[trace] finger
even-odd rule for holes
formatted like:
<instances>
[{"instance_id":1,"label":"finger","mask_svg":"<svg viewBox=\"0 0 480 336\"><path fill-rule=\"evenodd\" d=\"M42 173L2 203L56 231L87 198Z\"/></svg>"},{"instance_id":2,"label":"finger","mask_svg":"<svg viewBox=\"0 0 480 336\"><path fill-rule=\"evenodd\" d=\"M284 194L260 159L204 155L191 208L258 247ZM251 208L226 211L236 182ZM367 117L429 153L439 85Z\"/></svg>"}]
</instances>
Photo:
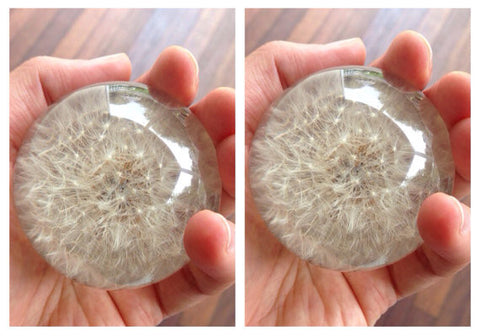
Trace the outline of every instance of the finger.
<instances>
[{"instance_id":1,"label":"finger","mask_svg":"<svg viewBox=\"0 0 480 336\"><path fill-rule=\"evenodd\" d=\"M245 71L245 95L246 143L249 144L262 115L276 98L288 87L309 74L329 67L342 65L363 64L365 60L365 46L360 39L356 38L323 45L305 44L300 44L288 42L270 42L259 48L246 58Z\"/></svg>"},{"instance_id":2,"label":"finger","mask_svg":"<svg viewBox=\"0 0 480 336\"><path fill-rule=\"evenodd\" d=\"M179 271L156 285L156 289L164 314L170 315L207 296L219 292L233 283L235 275L235 260L234 225L226 220L223 216L210 211L204 210L193 216L187 224L184 235L184 246L191 261Z\"/></svg>"},{"instance_id":3,"label":"finger","mask_svg":"<svg viewBox=\"0 0 480 336\"><path fill-rule=\"evenodd\" d=\"M211 92L197 103L191 107L191 109L199 119L207 131L215 145L216 146L224 139L235 133L235 91L230 88L217 88Z\"/></svg>"},{"instance_id":4,"label":"finger","mask_svg":"<svg viewBox=\"0 0 480 336\"><path fill-rule=\"evenodd\" d=\"M419 90L423 89L428 82L431 74L432 64L432 50L427 40L419 33L412 31L404 31L396 36L385 53L370 65L380 68L388 74L405 81L410 86L414 89Z\"/></svg>"},{"instance_id":5,"label":"finger","mask_svg":"<svg viewBox=\"0 0 480 336\"><path fill-rule=\"evenodd\" d=\"M216 290L218 286L211 287L210 279L214 279L225 285L230 284L234 278L234 269L235 265L234 260L235 236L235 230L234 225L226 220L223 216L207 210L196 213L189 222L185 230L184 237L184 245L192 263L201 276L208 275L202 280L207 280L205 284L208 292Z\"/></svg>"},{"instance_id":6,"label":"finger","mask_svg":"<svg viewBox=\"0 0 480 336\"><path fill-rule=\"evenodd\" d=\"M230 195L224 190L223 189L220 202L220 206L219 213L228 218L228 217L233 215L235 211L235 197Z\"/></svg>"},{"instance_id":7,"label":"finger","mask_svg":"<svg viewBox=\"0 0 480 336\"><path fill-rule=\"evenodd\" d=\"M391 276L399 296L405 296L427 287L440 278L453 274L467 264L470 260L470 209L452 197L442 193L436 193L427 198L423 203L418 216L418 228L424 242L415 252L389 267Z\"/></svg>"},{"instance_id":8,"label":"finger","mask_svg":"<svg viewBox=\"0 0 480 336\"><path fill-rule=\"evenodd\" d=\"M33 122L46 110L49 105L58 100L63 96L83 86L105 81L128 80L131 72L131 64L126 54L117 54L91 60L69 60L50 57L39 57L31 59L12 71L10 75L10 134L11 144L14 150L18 149L26 132Z\"/></svg>"},{"instance_id":9,"label":"finger","mask_svg":"<svg viewBox=\"0 0 480 336\"><path fill-rule=\"evenodd\" d=\"M469 117L468 119L464 119L456 124L450 131L450 138L451 146L457 174L466 181L470 181L470 168L471 164L470 155L470 150L471 122Z\"/></svg>"},{"instance_id":10,"label":"finger","mask_svg":"<svg viewBox=\"0 0 480 336\"><path fill-rule=\"evenodd\" d=\"M458 197L462 197L469 193L470 171L470 121L471 109L470 105L471 93L471 83L469 74L462 72L451 72L444 76L431 87L425 91L425 95L429 98L436 107L443 119L450 133L451 148L455 163L457 175L455 179L454 190L454 194Z\"/></svg>"},{"instance_id":11,"label":"finger","mask_svg":"<svg viewBox=\"0 0 480 336\"><path fill-rule=\"evenodd\" d=\"M216 147L217 153L217 159L223 188L225 193L222 196L221 212L228 215L232 209L232 202L230 202L235 196L235 102L235 91L230 88L218 88L211 92L197 103L191 109L199 119L207 131L213 142Z\"/></svg>"},{"instance_id":12,"label":"finger","mask_svg":"<svg viewBox=\"0 0 480 336\"><path fill-rule=\"evenodd\" d=\"M167 95L172 98L177 102L184 106L190 105L196 95L198 86L198 65L193 55L187 49L177 46L171 46L162 51L150 70L138 78L137 81L142 82L148 85L154 90Z\"/></svg>"},{"instance_id":13,"label":"finger","mask_svg":"<svg viewBox=\"0 0 480 336\"><path fill-rule=\"evenodd\" d=\"M458 174L456 174L455 177L453 189L452 194L455 197L460 200L462 200L467 197L471 194L470 181L468 181L464 179Z\"/></svg>"},{"instance_id":14,"label":"finger","mask_svg":"<svg viewBox=\"0 0 480 336\"><path fill-rule=\"evenodd\" d=\"M185 308L206 297L220 291L228 286L233 282L235 275L235 262L234 258L235 238L235 229L233 224L229 222L222 216L208 210L204 210L194 215L189 221L185 229L184 238L184 245L191 261L180 270L156 284L140 288L109 291L109 295L115 304L121 317L126 325L148 325L157 324L163 319Z\"/></svg>"},{"instance_id":15,"label":"finger","mask_svg":"<svg viewBox=\"0 0 480 336\"><path fill-rule=\"evenodd\" d=\"M235 137L236 136L232 135L222 141L217 147L217 157L219 169L219 173L222 181L222 185L223 189L230 197L235 198Z\"/></svg>"},{"instance_id":16,"label":"finger","mask_svg":"<svg viewBox=\"0 0 480 336\"><path fill-rule=\"evenodd\" d=\"M470 118L471 112L470 104L471 86L470 76L468 73L460 72L451 72L446 74L431 87L425 90L425 94L432 102L436 107L441 115L446 125L449 130L457 123L463 119Z\"/></svg>"}]
</instances>

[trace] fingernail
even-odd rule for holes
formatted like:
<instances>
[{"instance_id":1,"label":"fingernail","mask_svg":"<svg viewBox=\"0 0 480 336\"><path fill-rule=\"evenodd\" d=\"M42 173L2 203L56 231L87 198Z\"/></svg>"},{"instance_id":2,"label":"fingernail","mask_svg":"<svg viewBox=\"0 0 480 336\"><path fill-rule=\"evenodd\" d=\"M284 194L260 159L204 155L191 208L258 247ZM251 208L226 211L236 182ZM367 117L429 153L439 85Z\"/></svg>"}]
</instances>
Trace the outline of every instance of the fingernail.
<instances>
[{"instance_id":1,"label":"fingernail","mask_svg":"<svg viewBox=\"0 0 480 336\"><path fill-rule=\"evenodd\" d=\"M327 44L330 46L343 46L351 44L354 42L356 42L360 39L358 37L347 39L346 39L333 42Z\"/></svg>"},{"instance_id":2,"label":"fingernail","mask_svg":"<svg viewBox=\"0 0 480 336\"><path fill-rule=\"evenodd\" d=\"M223 223L227 234L226 245L226 251L229 253L233 251L234 249L235 243L234 232L231 231L230 225L226 219L221 215L217 213L217 216L221 219Z\"/></svg>"},{"instance_id":3,"label":"fingernail","mask_svg":"<svg viewBox=\"0 0 480 336\"><path fill-rule=\"evenodd\" d=\"M448 196L454 201L458 208L461 215L461 221L459 225L459 230L461 234L462 234L469 230L470 229L469 224L471 223L466 223L465 218L464 212L463 208L461 204L455 197L451 196Z\"/></svg>"},{"instance_id":4,"label":"fingernail","mask_svg":"<svg viewBox=\"0 0 480 336\"><path fill-rule=\"evenodd\" d=\"M195 57L190 50L184 48L184 50L188 53L190 57L193 61L195 65L195 74L198 78L199 71L199 68L198 63Z\"/></svg>"},{"instance_id":5,"label":"fingernail","mask_svg":"<svg viewBox=\"0 0 480 336\"><path fill-rule=\"evenodd\" d=\"M426 46L428 47L429 51L429 57L430 67L432 64L433 52L430 44L426 38L426 37L421 34L417 32L417 33L423 40Z\"/></svg>"},{"instance_id":6,"label":"fingernail","mask_svg":"<svg viewBox=\"0 0 480 336\"><path fill-rule=\"evenodd\" d=\"M127 55L124 53L119 53L115 54L107 55L91 59L91 61L96 61L94 62L101 61L99 62L111 61L116 59L125 57Z\"/></svg>"}]
</instances>

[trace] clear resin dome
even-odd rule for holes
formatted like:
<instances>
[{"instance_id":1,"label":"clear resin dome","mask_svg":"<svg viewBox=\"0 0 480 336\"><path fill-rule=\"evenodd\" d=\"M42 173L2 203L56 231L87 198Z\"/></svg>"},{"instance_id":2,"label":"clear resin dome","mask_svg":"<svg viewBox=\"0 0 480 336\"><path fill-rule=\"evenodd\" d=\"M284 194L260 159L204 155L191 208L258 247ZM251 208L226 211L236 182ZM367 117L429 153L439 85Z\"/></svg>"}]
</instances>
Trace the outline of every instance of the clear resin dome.
<instances>
[{"instance_id":1,"label":"clear resin dome","mask_svg":"<svg viewBox=\"0 0 480 336\"><path fill-rule=\"evenodd\" d=\"M270 230L286 247L301 258L321 266L338 270L350 270L372 268L391 263L413 251L422 242L415 223L422 200L438 191L451 193L455 173L447 129L431 102L420 91L412 91L397 80L386 79L379 69L359 66L329 69L313 74L285 92L265 115L254 137L249 156L249 181L256 206Z\"/></svg>"},{"instance_id":2,"label":"clear resin dome","mask_svg":"<svg viewBox=\"0 0 480 336\"><path fill-rule=\"evenodd\" d=\"M18 154L14 170L14 200L20 224L36 250L54 267L67 276L87 285L110 289L145 285L161 280L180 268L188 261L183 245L183 232L188 219L196 212L203 209L217 210L221 193L221 185L214 146L204 128L187 107L173 107L168 99L152 96L147 86L128 82L113 82L94 85L77 90L49 108L45 115L33 125Z\"/></svg>"}]
</instances>

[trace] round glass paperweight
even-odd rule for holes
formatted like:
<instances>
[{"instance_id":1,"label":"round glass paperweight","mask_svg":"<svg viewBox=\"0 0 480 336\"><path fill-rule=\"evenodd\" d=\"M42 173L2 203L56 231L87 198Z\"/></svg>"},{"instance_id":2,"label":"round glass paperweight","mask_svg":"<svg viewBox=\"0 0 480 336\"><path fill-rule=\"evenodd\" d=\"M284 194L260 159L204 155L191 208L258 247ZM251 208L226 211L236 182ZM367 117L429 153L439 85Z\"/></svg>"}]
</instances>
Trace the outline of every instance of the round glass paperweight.
<instances>
[{"instance_id":1,"label":"round glass paperweight","mask_svg":"<svg viewBox=\"0 0 480 336\"><path fill-rule=\"evenodd\" d=\"M89 286L111 289L142 286L159 281L182 267L188 260L183 244L183 232L188 219L196 212L203 209L217 210L221 193L221 185L213 143L197 118L188 108L176 105L167 97L155 93L143 84L128 82L108 82L81 88L54 104L31 128L19 151L14 168L14 200L20 225L36 250L55 268L66 276Z\"/></svg>"},{"instance_id":2,"label":"round glass paperweight","mask_svg":"<svg viewBox=\"0 0 480 336\"><path fill-rule=\"evenodd\" d=\"M311 75L286 91L265 114L254 136L249 155L249 182L256 207L270 230L284 246L301 258L323 267L342 271L374 268L394 262L416 249L422 241L416 226L417 213L423 200L431 194L439 191L451 193L455 173L447 129L432 103L420 92L409 89L407 85L382 73L378 68L354 66L327 69Z\"/></svg>"}]
</instances>

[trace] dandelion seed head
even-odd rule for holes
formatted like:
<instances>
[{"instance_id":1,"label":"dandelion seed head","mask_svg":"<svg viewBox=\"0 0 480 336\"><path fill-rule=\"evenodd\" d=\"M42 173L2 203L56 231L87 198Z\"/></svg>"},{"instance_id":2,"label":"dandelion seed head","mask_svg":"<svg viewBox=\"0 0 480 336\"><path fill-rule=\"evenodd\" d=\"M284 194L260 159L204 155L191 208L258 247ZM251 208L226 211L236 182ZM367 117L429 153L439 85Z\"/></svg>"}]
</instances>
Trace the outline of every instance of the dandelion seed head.
<instances>
[{"instance_id":1,"label":"dandelion seed head","mask_svg":"<svg viewBox=\"0 0 480 336\"><path fill-rule=\"evenodd\" d=\"M396 80L385 80L380 70L366 67L330 68L312 75L288 90L265 114L255 134L250 151L249 164L250 186L256 206L267 226L283 245L303 259L330 269L349 270L372 268L391 263L408 254L422 242L415 223L422 200L436 191L451 192L454 175L454 167L447 130L434 107L423 94L411 91Z\"/></svg>"},{"instance_id":2,"label":"dandelion seed head","mask_svg":"<svg viewBox=\"0 0 480 336\"><path fill-rule=\"evenodd\" d=\"M183 244L183 230L188 219L196 212L203 209L218 210L221 187L214 146L200 122L185 108L173 108L152 98L146 86L132 83L114 82L95 85L78 90L51 107L44 116L33 125L17 156L14 171L14 200L21 226L34 247L50 264L67 276L87 285L110 289L145 285L165 278L184 265L188 260Z\"/></svg>"}]
</instances>

